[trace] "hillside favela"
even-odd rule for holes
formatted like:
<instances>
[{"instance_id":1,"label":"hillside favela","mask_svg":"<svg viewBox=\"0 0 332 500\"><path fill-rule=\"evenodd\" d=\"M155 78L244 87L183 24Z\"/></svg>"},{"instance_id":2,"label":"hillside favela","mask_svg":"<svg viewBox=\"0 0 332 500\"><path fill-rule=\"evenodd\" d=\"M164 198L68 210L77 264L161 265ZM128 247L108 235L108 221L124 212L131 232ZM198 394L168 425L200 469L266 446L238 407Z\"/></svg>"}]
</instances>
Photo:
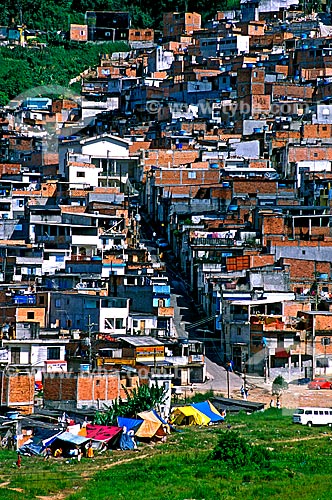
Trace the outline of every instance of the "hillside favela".
<instances>
[{"instance_id":1,"label":"hillside favela","mask_svg":"<svg viewBox=\"0 0 332 500\"><path fill-rule=\"evenodd\" d=\"M121 1L117 0L1 0L0 9L0 499L9 500L331 500L332 455L332 21L330 0Z\"/></svg>"}]
</instances>

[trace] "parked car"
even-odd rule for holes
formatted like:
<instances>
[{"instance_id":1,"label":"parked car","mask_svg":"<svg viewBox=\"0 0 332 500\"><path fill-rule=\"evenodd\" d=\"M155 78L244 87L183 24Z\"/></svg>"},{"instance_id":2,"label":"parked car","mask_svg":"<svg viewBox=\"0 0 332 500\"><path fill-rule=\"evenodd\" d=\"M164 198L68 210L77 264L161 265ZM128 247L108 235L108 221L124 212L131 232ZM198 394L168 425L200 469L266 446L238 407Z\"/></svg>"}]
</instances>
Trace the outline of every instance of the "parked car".
<instances>
[{"instance_id":1,"label":"parked car","mask_svg":"<svg viewBox=\"0 0 332 500\"><path fill-rule=\"evenodd\" d=\"M167 248L168 246L168 242L163 238L158 238L156 241L157 246L160 248Z\"/></svg>"},{"instance_id":2,"label":"parked car","mask_svg":"<svg viewBox=\"0 0 332 500\"><path fill-rule=\"evenodd\" d=\"M300 379L295 379L289 382L290 384L295 385L306 385L311 382L311 379L309 378L298 378Z\"/></svg>"},{"instance_id":3,"label":"parked car","mask_svg":"<svg viewBox=\"0 0 332 500\"><path fill-rule=\"evenodd\" d=\"M308 388L310 389L314 389L318 390L323 389L332 389L332 383L326 379L324 378L315 378L308 384Z\"/></svg>"}]
</instances>

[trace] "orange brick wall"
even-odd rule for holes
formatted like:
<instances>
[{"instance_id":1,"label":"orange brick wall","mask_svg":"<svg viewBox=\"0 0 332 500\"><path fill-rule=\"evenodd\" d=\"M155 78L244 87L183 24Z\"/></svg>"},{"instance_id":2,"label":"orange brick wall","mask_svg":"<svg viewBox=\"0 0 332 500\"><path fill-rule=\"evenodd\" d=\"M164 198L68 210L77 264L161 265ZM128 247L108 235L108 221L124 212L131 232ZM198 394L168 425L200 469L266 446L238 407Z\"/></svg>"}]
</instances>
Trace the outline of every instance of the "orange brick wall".
<instances>
[{"instance_id":1,"label":"orange brick wall","mask_svg":"<svg viewBox=\"0 0 332 500\"><path fill-rule=\"evenodd\" d=\"M158 166L163 167L174 166L178 166L193 163L199 156L199 151L195 150L187 151L176 151L168 152L168 150L157 149L159 150L149 150L148 154L145 159L145 166Z\"/></svg>"},{"instance_id":2,"label":"orange brick wall","mask_svg":"<svg viewBox=\"0 0 332 500\"><path fill-rule=\"evenodd\" d=\"M278 216L275 214L263 215L263 234L267 236L270 235L283 235L284 233L284 220L283 216Z\"/></svg>"},{"instance_id":3,"label":"orange brick wall","mask_svg":"<svg viewBox=\"0 0 332 500\"><path fill-rule=\"evenodd\" d=\"M118 398L120 394L120 379L118 373L94 373L90 374L71 374L56 376L53 373L52 376L44 375L44 401L77 401L78 405L98 400L107 402L112 401ZM121 392L122 397L126 397L123 389Z\"/></svg>"},{"instance_id":4,"label":"orange brick wall","mask_svg":"<svg viewBox=\"0 0 332 500\"><path fill-rule=\"evenodd\" d=\"M83 25L71 24L70 27L70 40L77 41L87 41L88 39L88 29L87 25Z\"/></svg>"},{"instance_id":5,"label":"orange brick wall","mask_svg":"<svg viewBox=\"0 0 332 500\"><path fill-rule=\"evenodd\" d=\"M313 87L296 85L290 84L286 84L274 83L272 86L273 98L284 96L299 98L307 99L311 99L313 95L314 89Z\"/></svg>"},{"instance_id":6,"label":"orange brick wall","mask_svg":"<svg viewBox=\"0 0 332 500\"><path fill-rule=\"evenodd\" d=\"M77 379L73 376L69 374L65 376L54 374L44 374L43 379L44 396L44 400L58 401L63 400L76 400L77 388Z\"/></svg>"},{"instance_id":7,"label":"orange brick wall","mask_svg":"<svg viewBox=\"0 0 332 500\"><path fill-rule=\"evenodd\" d=\"M128 38L129 42L132 41L148 41L153 42L154 40L154 30L152 29L130 29L129 32L129 36Z\"/></svg>"},{"instance_id":8,"label":"orange brick wall","mask_svg":"<svg viewBox=\"0 0 332 500\"><path fill-rule=\"evenodd\" d=\"M288 161L290 162L309 161L328 160L332 160L332 147L326 146L307 147L303 146L296 147L292 146L289 146L289 150Z\"/></svg>"},{"instance_id":9,"label":"orange brick wall","mask_svg":"<svg viewBox=\"0 0 332 500\"><path fill-rule=\"evenodd\" d=\"M245 181L241 181L233 180L233 195L237 194L260 193L276 193L277 185L276 181L265 180L263 181L251 181L249 180Z\"/></svg>"},{"instance_id":10,"label":"orange brick wall","mask_svg":"<svg viewBox=\"0 0 332 500\"><path fill-rule=\"evenodd\" d=\"M34 374L26 373L11 373L3 374L3 372L0 376L2 405L6 405L16 407L27 413L33 413L34 397L34 389L35 379Z\"/></svg>"},{"instance_id":11,"label":"orange brick wall","mask_svg":"<svg viewBox=\"0 0 332 500\"><path fill-rule=\"evenodd\" d=\"M45 308L43 307L32 307L26 306L28 307L17 307L16 314L16 318L17 322L39 322L41 328L45 328ZM34 317L30 319L29 317L28 319L28 313L30 313L32 312L34 313Z\"/></svg>"},{"instance_id":12,"label":"orange brick wall","mask_svg":"<svg viewBox=\"0 0 332 500\"><path fill-rule=\"evenodd\" d=\"M316 333L320 330L330 331L332 336L332 315L323 315L317 314L315 317L315 327Z\"/></svg>"},{"instance_id":13,"label":"orange brick wall","mask_svg":"<svg viewBox=\"0 0 332 500\"><path fill-rule=\"evenodd\" d=\"M331 264L328 262L317 262L310 260L305 260L285 258L283 259L283 263L290 266L290 277L293 279L303 278L305 277L314 279L315 272L320 273L326 273L330 275Z\"/></svg>"},{"instance_id":14,"label":"orange brick wall","mask_svg":"<svg viewBox=\"0 0 332 500\"><path fill-rule=\"evenodd\" d=\"M332 135L332 124L304 124L303 127L302 135L304 139L307 138L311 138L330 139Z\"/></svg>"},{"instance_id":15,"label":"orange brick wall","mask_svg":"<svg viewBox=\"0 0 332 500\"><path fill-rule=\"evenodd\" d=\"M311 310L311 304L309 301L305 302L295 302L291 301L289 302L285 302L284 305L284 316L288 317L296 317L298 316L298 312L307 312Z\"/></svg>"},{"instance_id":16,"label":"orange brick wall","mask_svg":"<svg viewBox=\"0 0 332 500\"><path fill-rule=\"evenodd\" d=\"M199 170L189 169L174 170L168 169L165 169L156 171L155 178L155 183L157 186L176 185L199 185L218 183L219 179L219 171L211 169L212 170L204 169ZM194 171L196 174L196 178L189 178L188 173Z\"/></svg>"}]
</instances>

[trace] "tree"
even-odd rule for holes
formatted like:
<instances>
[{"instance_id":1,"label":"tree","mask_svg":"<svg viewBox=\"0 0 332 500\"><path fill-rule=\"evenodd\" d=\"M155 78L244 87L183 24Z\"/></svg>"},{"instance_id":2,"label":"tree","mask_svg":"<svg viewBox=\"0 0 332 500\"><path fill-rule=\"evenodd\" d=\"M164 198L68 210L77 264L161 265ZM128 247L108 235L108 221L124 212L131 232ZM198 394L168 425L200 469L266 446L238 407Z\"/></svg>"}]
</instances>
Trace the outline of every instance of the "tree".
<instances>
[{"instance_id":1,"label":"tree","mask_svg":"<svg viewBox=\"0 0 332 500\"><path fill-rule=\"evenodd\" d=\"M288 384L284 378L280 375L274 379L274 380L272 384L272 394L275 395L279 395L281 394L283 390L288 389Z\"/></svg>"}]
</instances>

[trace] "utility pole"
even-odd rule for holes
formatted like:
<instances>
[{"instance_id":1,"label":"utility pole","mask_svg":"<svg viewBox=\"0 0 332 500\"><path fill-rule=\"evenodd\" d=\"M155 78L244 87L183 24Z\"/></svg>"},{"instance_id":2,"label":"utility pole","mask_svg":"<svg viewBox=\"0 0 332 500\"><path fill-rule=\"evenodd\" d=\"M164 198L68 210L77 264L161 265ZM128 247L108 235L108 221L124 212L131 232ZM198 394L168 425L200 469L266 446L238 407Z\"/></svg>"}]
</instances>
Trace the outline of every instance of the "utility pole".
<instances>
[{"instance_id":1,"label":"utility pole","mask_svg":"<svg viewBox=\"0 0 332 500\"><path fill-rule=\"evenodd\" d=\"M92 346L91 339L92 329L95 324L96 323L91 323L91 317L92 316L88 315L88 337L87 341L88 349L88 359L90 367L91 369L92 361Z\"/></svg>"},{"instance_id":2,"label":"utility pole","mask_svg":"<svg viewBox=\"0 0 332 500\"><path fill-rule=\"evenodd\" d=\"M229 400L230 396L230 386L229 373L230 367L231 366L227 365L227 397Z\"/></svg>"}]
</instances>

